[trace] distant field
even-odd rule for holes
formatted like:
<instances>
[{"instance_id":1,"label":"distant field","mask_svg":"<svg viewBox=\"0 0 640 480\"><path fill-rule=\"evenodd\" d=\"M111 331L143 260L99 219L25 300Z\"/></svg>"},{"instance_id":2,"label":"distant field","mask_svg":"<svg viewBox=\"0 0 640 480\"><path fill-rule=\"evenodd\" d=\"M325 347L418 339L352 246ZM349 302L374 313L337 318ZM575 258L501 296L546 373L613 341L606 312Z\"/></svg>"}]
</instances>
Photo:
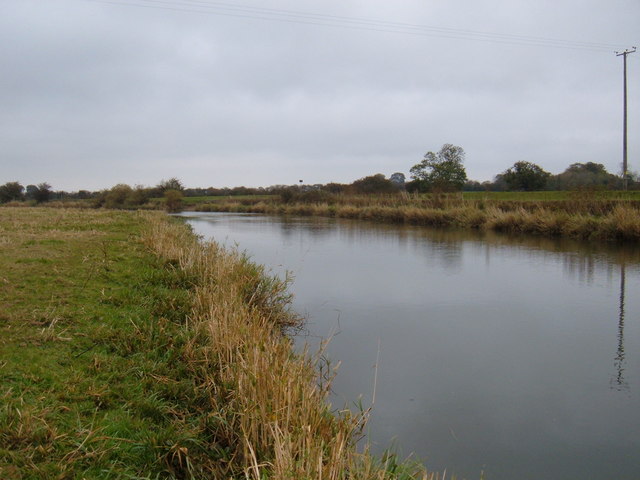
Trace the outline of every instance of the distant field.
<instances>
[{"instance_id":1,"label":"distant field","mask_svg":"<svg viewBox=\"0 0 640 480\"><path fill-rule=\"evenodd\" d=\"M463 199L469 200L518 201L534 201L539 202L578 199L631 200L640 200L640 191L537 191L535 192L464 192L456 194L447 194L455 196L461 195ZM226 195L214 196L183 197L184 205L190 205L235 202L256 202L268 200L278 201L281 196L275 194L271 195L248 195L230 196ZM416 198L428 198L433 194L419 194ZM379 197L388 197L388 195L374 195L367 196L372 199ZM346 194L337 196L351 197Z\"/></svg>"},{"instance_id":2,"label":"distant field","mask_svg":"<svg viewBox=\"0 0 640 480\"><path fill-rule=\"evenodd\" d=\"M228 201L256 200L257 201L277 197L277 195L240 195L234 196L222 195L220 196L205 196L187 197L183 197L183 204L190 205L204 203L216 203Z\"/></svg>"}]
</instances>

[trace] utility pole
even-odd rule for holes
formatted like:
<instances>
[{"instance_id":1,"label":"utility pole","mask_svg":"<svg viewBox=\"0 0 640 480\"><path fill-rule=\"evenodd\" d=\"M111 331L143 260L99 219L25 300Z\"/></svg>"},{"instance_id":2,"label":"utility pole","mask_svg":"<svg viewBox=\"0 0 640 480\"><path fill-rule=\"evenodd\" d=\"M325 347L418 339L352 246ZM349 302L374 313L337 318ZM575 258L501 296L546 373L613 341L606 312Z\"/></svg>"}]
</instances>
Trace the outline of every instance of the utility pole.
<instances>
[{"instance_id":1,"label":"utility pole","mask_svg":"<svg viewBox=\"0 0 640 480\"><path fill-rule=\"evenodd\" d=\"M632 49L628 49L623 52L616 52L616 56L623 56L623 74L624 78L623 83L623 100L624 104L623 111L623 187L626 191L628 186L627 163L627 56L636 51L635 45Z\"/></svg>"}]
</instances>

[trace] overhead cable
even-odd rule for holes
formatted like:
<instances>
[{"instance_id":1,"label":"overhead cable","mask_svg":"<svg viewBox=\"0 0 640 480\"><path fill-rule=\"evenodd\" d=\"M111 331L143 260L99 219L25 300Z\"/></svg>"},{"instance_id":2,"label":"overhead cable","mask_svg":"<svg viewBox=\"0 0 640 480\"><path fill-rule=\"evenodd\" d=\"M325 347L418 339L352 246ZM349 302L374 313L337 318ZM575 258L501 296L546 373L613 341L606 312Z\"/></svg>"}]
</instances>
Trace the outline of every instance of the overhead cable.
<instances>
[{"instance_id":1,"label":"overhead cable","mask_svg":"<svg viewBox=\"0 0 640 480\"><path fill-rule=\"evenodd\" d=\"M502 44L609 52L622 46L620 44L614 44L591 42L523 35L488 32L454 28L397 22L368 18L343 16L294 10L259 7L216 1L192 0L85 0L90 2L133 7L159 9L231 17L343 28L350 29L455 39L488 42Z\"/></svg>"}]
</instances>

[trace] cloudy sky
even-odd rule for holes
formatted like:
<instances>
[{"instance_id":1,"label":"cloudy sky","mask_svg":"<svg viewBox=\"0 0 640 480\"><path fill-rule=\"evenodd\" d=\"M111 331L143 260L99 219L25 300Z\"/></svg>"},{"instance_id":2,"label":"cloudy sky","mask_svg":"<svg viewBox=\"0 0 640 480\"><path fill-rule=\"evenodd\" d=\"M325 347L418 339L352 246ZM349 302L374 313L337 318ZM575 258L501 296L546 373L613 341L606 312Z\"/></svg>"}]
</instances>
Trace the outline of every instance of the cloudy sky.
<instances>
[{"instance_id":1,"label":"cloudy sky","mask_svg":"<svg viewBox=\"0 0 640 480\"><path fill-rule=\"evenodd\" d=\"M595 161L617 174L622 160L622 59L614 53L640 44L640 0L325 0L321 2L285 0L197 0L0 0L0 182L49 183L57 190L102 189L120 183L150 185L174 176L190 187L267 186L275 184L347 182L376 173L407 172L427 152L450 142L465 148L468 177L488 181L520 159L535 162L554 174L563 171L570 163ZM630 170L640 170L640 51L628 57Z\"/></svg>"}]
</instances>

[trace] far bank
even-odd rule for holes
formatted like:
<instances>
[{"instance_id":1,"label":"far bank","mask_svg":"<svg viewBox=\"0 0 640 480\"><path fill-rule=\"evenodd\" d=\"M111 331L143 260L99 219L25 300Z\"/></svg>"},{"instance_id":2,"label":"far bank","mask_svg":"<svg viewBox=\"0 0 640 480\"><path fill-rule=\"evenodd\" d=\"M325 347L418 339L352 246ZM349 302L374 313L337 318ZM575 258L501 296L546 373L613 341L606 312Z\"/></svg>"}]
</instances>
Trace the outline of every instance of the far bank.
<instances>
[{"instance_id":1,"label":"far bank","mask_svg":"<svg viewBox=\"0 0 640 480\"><path fill-rule=\"evenodd\" d=\"M640 239L640 200L634 192L546 192L487 194L439 194L351 195L334 195L318 191L309 191L286 195L236 199L232 197L218 198L210 201L205 198L184 205L187 209L198 211L237 212L346 218L380 222L387 222L434 227L464 228L555 237L559 236L579 239L636 242Z\"/></svg>"}]
</instances>

